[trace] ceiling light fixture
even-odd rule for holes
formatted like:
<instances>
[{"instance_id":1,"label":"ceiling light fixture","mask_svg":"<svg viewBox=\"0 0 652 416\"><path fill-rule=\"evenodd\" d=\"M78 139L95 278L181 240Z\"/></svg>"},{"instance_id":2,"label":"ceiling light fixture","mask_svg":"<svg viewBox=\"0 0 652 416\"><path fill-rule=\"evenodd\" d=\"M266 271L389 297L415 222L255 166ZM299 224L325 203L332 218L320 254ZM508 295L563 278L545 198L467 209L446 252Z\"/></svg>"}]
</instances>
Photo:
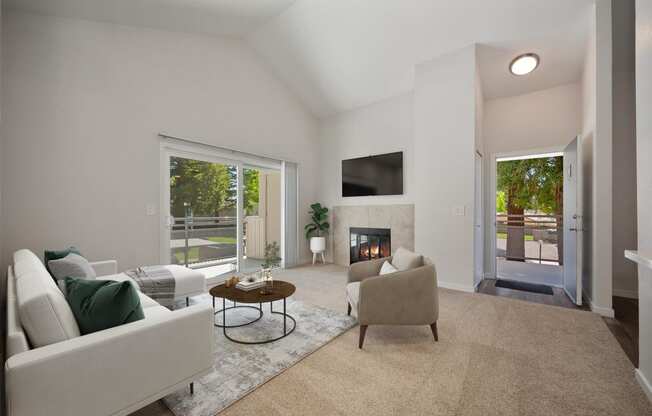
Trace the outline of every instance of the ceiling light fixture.
<instances>
[{"instance_id":1,"label":"ceiling light fixture","mask_svg":"<svg viewBox=\"0 0 652 416\"><path fill-rule=\"evenodd\" d=\"M533 53L527 53L518 56L512 60L509 66L510 72L515 75L520 76L528 74L535 70L538 66L540 60L538 55Z\"/></svg>"}]
</instances>

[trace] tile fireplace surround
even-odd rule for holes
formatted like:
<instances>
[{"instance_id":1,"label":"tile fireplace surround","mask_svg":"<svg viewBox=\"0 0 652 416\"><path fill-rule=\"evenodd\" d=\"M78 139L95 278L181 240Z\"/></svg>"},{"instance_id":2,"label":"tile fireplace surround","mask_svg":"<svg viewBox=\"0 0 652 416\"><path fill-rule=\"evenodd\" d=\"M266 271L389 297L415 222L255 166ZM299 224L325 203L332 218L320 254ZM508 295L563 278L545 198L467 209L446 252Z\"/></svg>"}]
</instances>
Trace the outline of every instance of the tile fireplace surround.
<instances>
[{"instance_id":1,"label":"tile fireplace surround","mask_svg":"<svg viewBox=\"0 0 652 416\"><path fill-rule=\"evenodd\" d=\"M338 206L333 207L331 220L332 228L328 256L334 263L345 266L350 265L350 253L349 230L352 227L385 228L391 229L391 245L392 253L401 246L410 250L414 250L414 204L402 204L400 205Z\"/></svg>"}]
</instances>

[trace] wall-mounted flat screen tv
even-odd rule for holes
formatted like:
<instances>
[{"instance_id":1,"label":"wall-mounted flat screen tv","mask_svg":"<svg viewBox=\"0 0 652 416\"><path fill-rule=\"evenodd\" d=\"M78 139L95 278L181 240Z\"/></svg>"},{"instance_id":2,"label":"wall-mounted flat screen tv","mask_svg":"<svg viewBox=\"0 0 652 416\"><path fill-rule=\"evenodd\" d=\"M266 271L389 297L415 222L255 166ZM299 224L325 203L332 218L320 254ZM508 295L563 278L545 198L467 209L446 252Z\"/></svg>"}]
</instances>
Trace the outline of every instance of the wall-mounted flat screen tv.
<instances>
[{"instance_id":1,"label":"wall-mounted flat screen tv","mask_svg":"<svg viewBox=\"0 0 652 416\"><path fill-rule=\"evenodd\" d=\"M368 196L383 195L399 195L403 194L403 152L391 153L345 160L342 161L342 197Z\"/></svg>"}]
</instances>

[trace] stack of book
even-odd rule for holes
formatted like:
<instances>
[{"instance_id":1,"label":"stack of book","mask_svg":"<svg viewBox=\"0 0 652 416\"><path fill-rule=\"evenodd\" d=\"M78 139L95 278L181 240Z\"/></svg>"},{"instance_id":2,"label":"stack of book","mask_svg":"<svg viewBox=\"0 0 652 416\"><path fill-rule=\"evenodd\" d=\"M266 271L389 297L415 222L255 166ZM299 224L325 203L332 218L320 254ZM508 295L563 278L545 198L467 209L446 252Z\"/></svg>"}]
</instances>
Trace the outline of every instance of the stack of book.
<instances>
[{"instance_id":1,"label":"stack of book","mask_svg":"<svg viewBox=\"0 0 652 416\"><path fill-rule=\"evenodd\" d=\"M265 286L266 282L262 280L256 280L251 282L245 281L241 281L236 284L236 288L246 291L248 291L256 289Z\"/></svg>"}]
</instances>

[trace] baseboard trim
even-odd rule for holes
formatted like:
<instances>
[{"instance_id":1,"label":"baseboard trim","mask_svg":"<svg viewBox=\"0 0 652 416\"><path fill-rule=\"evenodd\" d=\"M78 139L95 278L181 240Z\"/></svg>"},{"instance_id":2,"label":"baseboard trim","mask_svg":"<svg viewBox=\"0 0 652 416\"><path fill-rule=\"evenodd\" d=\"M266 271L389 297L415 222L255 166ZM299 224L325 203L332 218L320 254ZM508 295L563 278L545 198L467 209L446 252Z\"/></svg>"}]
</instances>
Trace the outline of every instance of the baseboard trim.
<instances>
[{"instance_id":1,"label":"baseboard trim","mask_svg":"<svg viewBox=\"0 0 652 416\"><path fill-rule=\"evenodd\" d=\"M473 285L461 285L461 284L438 281L438 287L453 290L465 292L470 293L474 293L475 289Z\"/></svg>"},{"instance_id":2,"label":"baseboard trim","mask_svg":"<svg viewBox=\"0 0 652 416\"><path fill-rule=\"evenodd\" d=\"M641 369L635 369L635 377L650 402L652 402L652 385L647 379L644 374L639 370Z\"/></svg>"},{"instance_id":3,"label":"baseboard trim","mask_svg":"<svg viewBox=\"0 0 652 416\"><path fill-rule=\"evenodd\" d=\"M634 290L618 289L613 289L613 296L615 296L632 299L638 299L638 292Z\"/></svg>"},{"instance_id":4,"label":"baseboard trim","mask_svg":"<svg viewBox=\"0 0 652 416\"><path fill-rule=\"evenodd\" d=\"M610 318L614 318L615 314L613 308L609 308L603 307L597 305L592 301L590 301L590 305L591 311L595 312L602 316Z\"/></svg>"},{"instance_id":5,"label":"baseboard trim","mask_svg":"<svg viewBox=\"0 0 652 416\"><path fill-rule=\"evenodd\" d=\"M591 311L599 314L602 316L610 318L614 318L615 314L613 308L608 308L599 306L594 303L592 299L589 295L587 291L583 289L582 291L583 295L583 301L590 306Z\"/></svg>"}]
</instances>

